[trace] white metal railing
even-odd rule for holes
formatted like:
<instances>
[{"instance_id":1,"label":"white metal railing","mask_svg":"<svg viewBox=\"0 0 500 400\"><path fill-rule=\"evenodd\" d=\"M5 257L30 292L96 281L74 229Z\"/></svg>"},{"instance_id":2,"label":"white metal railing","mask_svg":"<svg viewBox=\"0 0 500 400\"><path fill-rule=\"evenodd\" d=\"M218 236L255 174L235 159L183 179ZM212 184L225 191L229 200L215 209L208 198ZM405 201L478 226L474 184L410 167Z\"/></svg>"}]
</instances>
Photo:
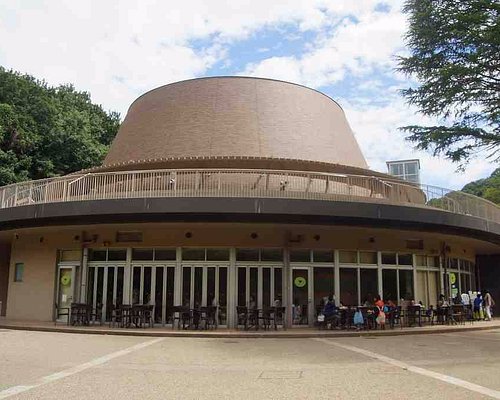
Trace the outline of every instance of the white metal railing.
<instances>
[{"instance_id":1,"label":"white metal railing","mask_svg":"<svg viewBox=\"0 0 500 400\"><path fill-rule=\"evenodd\" d=\"M436 208L459 214L474 216L500 223L500 208L493 203L481 198L461 192L422 184L414 184L371 176L278 170L208 169L183 169L181 170L164 170L130 171L78 174L13 184L0 188L0 209L35 204L112 199L167 197L228 197L251 198L289 198L333 201L372 202L411 206Z\"/></svg>"}]
</instances>

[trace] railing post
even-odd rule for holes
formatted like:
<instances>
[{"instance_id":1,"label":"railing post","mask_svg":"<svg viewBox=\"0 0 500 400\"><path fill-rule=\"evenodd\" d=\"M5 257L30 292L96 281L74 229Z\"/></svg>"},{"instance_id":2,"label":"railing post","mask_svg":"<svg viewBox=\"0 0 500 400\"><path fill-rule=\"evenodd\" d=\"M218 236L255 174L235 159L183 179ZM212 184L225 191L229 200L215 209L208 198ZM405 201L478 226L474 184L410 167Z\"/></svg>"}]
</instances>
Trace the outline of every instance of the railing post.
<instances>
[{"instance_id":1,"label":"railing post","mask_svg":"<svg viewBox=\"0 0 500 400\"><path fill-rule=\"evenodd\" d=\"M4 187L2 190L1 206L1 208L5 208L5 203L4 205L5 197L5 193L6 191Z\"/></svg>"},{"instance_id":2,"label":"railing post","mask_svg":"<svg viewBox=\"0 0 500 400\"><path fill-rule=\"evenodd\" d=\"M17 205L18 191L18 185L16 185L15 188L14 203L13 205L15 206Z\"/></svg>"}]
</instances>

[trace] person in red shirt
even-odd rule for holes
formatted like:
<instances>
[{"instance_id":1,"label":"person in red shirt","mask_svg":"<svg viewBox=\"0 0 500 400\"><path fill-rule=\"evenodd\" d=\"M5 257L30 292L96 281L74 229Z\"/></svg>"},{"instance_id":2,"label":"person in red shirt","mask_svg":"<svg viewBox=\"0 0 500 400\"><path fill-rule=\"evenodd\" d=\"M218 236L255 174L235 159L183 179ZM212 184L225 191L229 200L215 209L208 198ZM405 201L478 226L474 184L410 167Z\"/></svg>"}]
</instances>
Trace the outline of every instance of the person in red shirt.
<instances>
[{"instance_id":1,"label":"person in red shirt","mask_svg":"<svg viewBox=\"0 0 500 400\"><path fill-rule=\"evenodd\" d=\"M377 295L374 300L374 305L380 309L382 310L384 306L384 303L380 296L381 295Z\"/></svg>"}]
</instances>

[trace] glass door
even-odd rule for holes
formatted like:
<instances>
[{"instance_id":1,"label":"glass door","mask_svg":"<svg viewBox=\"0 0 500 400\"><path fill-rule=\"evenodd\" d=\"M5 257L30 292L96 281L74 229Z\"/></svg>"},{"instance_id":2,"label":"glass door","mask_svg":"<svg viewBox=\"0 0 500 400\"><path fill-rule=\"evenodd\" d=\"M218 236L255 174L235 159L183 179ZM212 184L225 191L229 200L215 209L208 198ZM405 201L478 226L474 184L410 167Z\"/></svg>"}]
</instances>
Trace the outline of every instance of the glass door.
<instances>
[{"instance_id":1,"label":"glass door","mask_svg":"<svg viewBox=\"0 0 500 400\"><path fill-rule=\"evenodd\" d=\"M237 266L237 305L252 308L264 309L276 305L282 305L282 267L268 266Z\"/></svg>"},{"instance_id":2,"label":"glass door","mask_svg":"<svg viewBox=\"0 0 500 400\"><path fill-rule=\"evenodd\" d=\"M204 265L186 266L185 264L182 268L182 283L181 287L182 291L181 297L183 306L194 308L209 306L217 306L217 316L219 325L227 325L227 306L228 284L228 266Z\"/></svg>"},{"instance_id":3,"label":"glass door","mask_svg":"<svg viewBox=\"0 0 500 400\"><path fill-rule=\"evenodd\" d=\"M101 316L102 321L109 321L111 317L111 313L112 307L123 303L124 275L124 266L102 265L94 265L89 267L88 272L88 281L87 304L90 304L96 312L96 316Z\"/></svg>"},{"instance_id":4,"label":"glass door","mask_svg":"<svg viewBox=\"0 0 500 400\"><path fill-rule=\"evenodd\" d=\"M310 276L310 268L294 268L292 270L292 325L299 326L305 326L312 325L314 321L309 317L313 316L312 307L312 288Z\"/></svg>"},{"instance_id":5,"label":"glass door","mask_svg":"<svg viewBox=\"0 0 500 400\"><path fill-rule=\"evenodd\" d=\"M57 283L58 281L57 304L58 308L70 308L74 298L75 290L76 266L61 266L58 268L58 272ZM63 322L67 322L68 316L62 316L57 320Z\"/></svg>"},{"instance_id":6,"label":"glass door","mask_svg":"<svg viewBox=\"0 0 500 400\"><path fill-rule=\"evenodd\" d=\"M175 266L170 266L149 264L147 265L132 265L132 304L154 305L154 323L163 325L171 323L172 311L174 304L174 292Z\"/></svg>"}]
</instances>

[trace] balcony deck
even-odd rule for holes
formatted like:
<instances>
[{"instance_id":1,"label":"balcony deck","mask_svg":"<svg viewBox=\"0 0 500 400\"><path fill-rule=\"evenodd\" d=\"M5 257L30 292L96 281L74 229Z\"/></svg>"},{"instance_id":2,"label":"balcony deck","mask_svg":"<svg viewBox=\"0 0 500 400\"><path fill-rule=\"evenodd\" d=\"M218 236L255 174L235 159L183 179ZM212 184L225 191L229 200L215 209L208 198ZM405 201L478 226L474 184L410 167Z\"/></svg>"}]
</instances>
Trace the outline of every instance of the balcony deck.
<instances>
[{"instance_id":1,"label":"balcony deck","mask_svg":"<svg viewBox=\"0 0 500 400\"><path fill-rule=\"evenodd\" d=\"M492 202L463 192L422 184L415 184L372 176L311 172L267 170L215 169L165 169L163 170L110 172L70 175L9 185L0 188L0 209L5 209L29 205L118 199L161 198L264 198L316 200L335 202L355 202L384 204L442 210L452 213L480 218L484 220L500 223L500 208Z\"/></svg>"}]
</instances>

